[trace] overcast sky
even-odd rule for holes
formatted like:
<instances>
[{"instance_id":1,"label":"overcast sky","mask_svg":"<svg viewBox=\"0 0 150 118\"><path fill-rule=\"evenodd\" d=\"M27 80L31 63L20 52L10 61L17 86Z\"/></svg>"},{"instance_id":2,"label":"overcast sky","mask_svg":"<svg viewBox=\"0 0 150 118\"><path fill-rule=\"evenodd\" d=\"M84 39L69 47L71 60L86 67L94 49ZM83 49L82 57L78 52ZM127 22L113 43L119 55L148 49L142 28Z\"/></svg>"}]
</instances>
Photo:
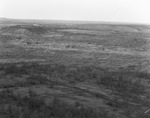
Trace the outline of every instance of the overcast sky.
<instances>
[{"instance_id":1,"label":"overcast sky","mask_svg":"<svg viewBox=\"0 0 150 118\"><path fill-rule=\"evenodd\" d=\"M77 20L96 21L109 21L122 22L143 23L150 23L150 0L0 0L0 17L14 18L31 19L47 19L68 20Z\"/></svg>"}]
</instances>

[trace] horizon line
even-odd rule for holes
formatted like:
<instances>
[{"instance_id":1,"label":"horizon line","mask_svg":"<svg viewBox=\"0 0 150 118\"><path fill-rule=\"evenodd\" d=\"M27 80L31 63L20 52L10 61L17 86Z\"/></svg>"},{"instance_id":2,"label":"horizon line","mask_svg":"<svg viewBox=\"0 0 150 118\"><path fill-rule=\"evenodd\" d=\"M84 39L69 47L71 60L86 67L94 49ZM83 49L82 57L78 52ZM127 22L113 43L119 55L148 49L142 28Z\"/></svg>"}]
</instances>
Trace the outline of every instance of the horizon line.
<instances>
[{"instance_id":1,"label":"horizon line","mask_svg":"<svg viewBox=\"0 0 150 118\"><path fill-rule=\"evenodd\" d=\"M28 20L43 21L62 21L66 22L64 21L69 22L80 22L91 23L96 24L97 23L101 23L116 24L126 24L141 25L150 25L149 23L144 23L136 22L132 22L118 21L107 21L93 20L80 20L66 19L55 19L41 18L35 18L37 19L29 18L18 18L4 17L0 17L0 19L15 20Z\"/></svg>"}]
</instances>

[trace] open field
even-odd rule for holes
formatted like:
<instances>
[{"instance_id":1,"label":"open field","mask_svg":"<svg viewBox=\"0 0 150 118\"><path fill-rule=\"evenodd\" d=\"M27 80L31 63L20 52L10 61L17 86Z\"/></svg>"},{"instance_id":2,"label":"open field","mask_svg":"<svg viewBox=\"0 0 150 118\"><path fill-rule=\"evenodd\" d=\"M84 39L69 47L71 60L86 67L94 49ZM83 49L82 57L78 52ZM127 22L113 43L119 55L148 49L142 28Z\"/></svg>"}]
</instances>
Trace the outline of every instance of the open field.
<instances>
[{"instance_id":1,"label":"open field","mask_svg":"<svg viewBox=\"0 0 150 118\"><path fill-rule=\"evenodd\" d=\"M1 19L0 22L0 106L1 104L0 113L0 117L5 118L150 118L150 113L148 110L150 109L150 31L150 26L146 25L130 24L101 23L64 21L17 20L11 19Z\"/></svg>"}]
</instances>

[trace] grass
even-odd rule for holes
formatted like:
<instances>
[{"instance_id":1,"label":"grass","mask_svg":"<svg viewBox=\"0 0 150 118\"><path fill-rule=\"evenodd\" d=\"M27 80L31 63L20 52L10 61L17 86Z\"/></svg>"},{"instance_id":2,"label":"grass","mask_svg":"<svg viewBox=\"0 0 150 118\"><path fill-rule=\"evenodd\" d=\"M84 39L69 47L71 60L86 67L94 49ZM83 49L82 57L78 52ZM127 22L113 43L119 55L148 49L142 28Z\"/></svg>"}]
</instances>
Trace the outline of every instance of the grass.
<instances>
[{"instance_id":1,"label":"grass","mask_svg":"<svg viewBox=\"0 0 150 118\"><path fill-rule=\"evenodd\" d=\"M130 51L147 50L145 37L148 37L143 32L133 32L137 30L141 31L140 26L105 25L107 24L99 25L85 25L87 24L72 25L57 24L33 26L29 25L19 25L2 28L0 32L1 42L4 50L1 50L1 62L6 59L6 63L8 59L9 63L0 64L0 107L0 117L5 118L149 118L148 114L144 114L144 111L149 108L149 85L147 84L150 80L150 74L140 70L143 63L143 58L138 55L128 55L120 53L115 54L111 53L86 52L82 51L82 43L85 48L91 45L94 46L99 45L106 49L113 50L122 49L126 51ZM63 46L68 49L75 48L79 49L78 51L74 50L63 50L53 50L47 49L45 52L45 48L37 48L43 45L48 44L53 42L61 46L60 44L69 44ZM30 59L43 60L45 62L30 62L33 60ZM18 58L24 61L32 60L29 62L18 62ZM14 59L16 63L10 62ZM29 43L30 47L25 43ZM32 46L32 40L34 46Z\"/></svg>"},{"instance_id":2,"label":"grass","mask_svg":"<svg viewBox=\"0 0 150 118\"><path fill-rule=\"evenodd\" d=\"M12 64L7 64L1 65L0 71L4 71L5 75L21 76L24 75L31 75L26 80L34 83L35 81L35 84L39 83L44 84L45 81L46 83L46 78L43 77L42 74L48 75L51 78L55 77L66 80L66 81L83 82L88 81L92 79L94 83L94 81L99 85L103 85L109 88L114 89L121 92L125 91L127 92L136 93L137 90L140 93L144 92L143 91L143 86L141 83L142 79L148 79L149 81L150 76L148 73L135 71L110 71L106 69L103 69L99 67L93 66L67 66L59 64L59 65L54 63L52 64L48 64L28 63L20 63L16 64L10 63Z\"/></svg>"},{"instance_id":3,"label":"grass","mask_svg":"<svg viewBox=\"0 0 150 118\"><path fill-rule=\"evenodd\" d=\"M77 107L76 103L73 107L73 105L69 105L66 103L62 101L57 98L54 98L52 102L50 104L46 104L43 99L38 98L36 94L32 91L30 89L29 94L29 96L23 97L13 95L13 92L9 90L4 90L0 92L0 100L1 108L3 108L4 109L0 109L0 115L4 118L44 118L51 118L49 117L58 118L109 118L110 116L111 115L106 112L108 111L102 110L100 111L89 108L86 108L82 106L78 107ZM112 117L115 118L115 117L116 116Z\"/></svg>"},{"instance_id":4,"label":"grass","mask_svg":"<svg viewBox=\"0 0 150 118\"><path fill-rule=\"evenodd\" d=\"M23 63L21 64L9 64L1 65L1 71L4 71L5 75L12 75L17 77L21 77L22 75L26 75L30 76L26 78L27 83L25 83L30 85L46 84L47 82L47 78L43 76L43 74L47 76L51 79L55 79L60 78L58 79L71 83L73 83L88 82L92 80L93 82L99 86L101 86L101 85L109 89L111 89L122 94L129 95L141 95L145 93L145 88L143 84L141 83L142 79L147 79L149 80L150 75L146 73L131 71L108 71L108 70L97 67L91 66L69 66L54 64L48 64L28 63Z\"/></svg>"}]
</instances>

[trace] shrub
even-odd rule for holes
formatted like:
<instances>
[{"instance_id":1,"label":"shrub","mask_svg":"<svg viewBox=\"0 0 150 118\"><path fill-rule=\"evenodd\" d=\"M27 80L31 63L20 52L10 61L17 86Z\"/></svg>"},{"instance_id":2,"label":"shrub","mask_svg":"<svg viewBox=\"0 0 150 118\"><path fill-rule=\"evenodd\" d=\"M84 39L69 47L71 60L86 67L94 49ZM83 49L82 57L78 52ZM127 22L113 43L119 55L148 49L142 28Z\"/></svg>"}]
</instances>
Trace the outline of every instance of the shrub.
<instances>
[{"instance_id":1,"label":"shrub","mask_svg":"<svg viewBox=\"0 0 150 118\"><path fill-rule=\"evenodd\" d=\"M31 90L29 96L24 97L18 96L14 96L13 94L9 95L12 92L10 91L3 91L3 98L2 95L1 97L2 93L0 93L0 100L6 99L4 100L7 102L3 102L2 101L1 106L8 106L1 110L0 111L0 117L3 116L3 118L42 118L51 118L49 117L57 118L102 118L109 118L109 116L107 112L103 110L104 111L99 111L95 109L89 108L87 106L87 108L83 106L79 108L72 105L70 105L58 99L59 98L54 98L54 99L48 106L44 101L44 99L40 99L36 94L32 95L34 93ZM4 114L6 115L3 115Z\"/></svg>"},{"instance_id":2,"label":"shrub","mask_svg":"<svg viewBox=\"0 0 150 118\"><path fill-rule=\"evenodd\" d=\"M27 78L27 84L34 85L42 84L46 84L47 83L47 79L44 77L40 75L31 75L31 76Z\"/></svg>"}]
</instances>

